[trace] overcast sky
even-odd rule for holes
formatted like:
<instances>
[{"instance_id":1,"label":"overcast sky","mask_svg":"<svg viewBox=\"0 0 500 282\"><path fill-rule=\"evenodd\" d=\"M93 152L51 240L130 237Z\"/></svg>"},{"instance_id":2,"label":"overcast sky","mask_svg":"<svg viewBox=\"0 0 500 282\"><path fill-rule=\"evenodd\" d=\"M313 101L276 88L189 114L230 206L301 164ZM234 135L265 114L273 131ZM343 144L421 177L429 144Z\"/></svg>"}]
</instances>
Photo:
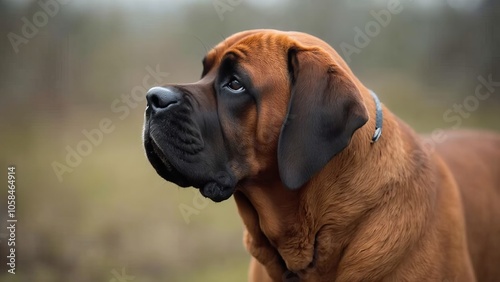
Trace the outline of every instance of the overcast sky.
<instances>
[{"instance_id":1,"label":"overcast sky","mask_svg":"<svg viewBox=\"0 0 500 282\"><path fill-rule=\"evenodd\" d=\"M165 8L176 9L187 4L207 2L216 3L244 3L264 7L271 7L275 5L285 5L291 1L289 0L72 0L71 5L75 7L96 8L111 8L119 6L123 8L134 9L148 7L155 9L160 7ZM421 7L428 8L433 8L447 4L451 7L460 10L475 10L483 0L400 0L401 3L412 2ZM15 5L23 6L33 1L34 0L3 0ZM343 0L353 5L364 5L363 2L366 3L371 1L369 0ZM385 5L391 0L371 0L372 3L376 3L380 5ZM296 0L300 2L305 0Z\"/></svg>"}]
</instances>

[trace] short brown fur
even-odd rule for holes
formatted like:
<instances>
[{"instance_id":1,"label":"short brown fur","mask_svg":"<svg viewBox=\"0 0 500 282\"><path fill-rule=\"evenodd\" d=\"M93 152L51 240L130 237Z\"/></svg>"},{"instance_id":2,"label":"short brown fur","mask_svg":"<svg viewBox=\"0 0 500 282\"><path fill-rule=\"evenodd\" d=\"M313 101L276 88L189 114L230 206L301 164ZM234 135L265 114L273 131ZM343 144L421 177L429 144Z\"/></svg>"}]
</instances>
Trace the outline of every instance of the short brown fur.
<instances>
[{"instance_id":1,"label":"short brown fur","mask_svg":"<svg viewBox=\"0 0 500 282\"><path fill-rule=\"evenodd\" d=\"M463 131L447 133L447 140L431 148L423 145L423 140L413 130L384 107L383 133L379 141L371 145L370 140L375 127L375 104L367 88L359 81L339 55L327 43L304 33L257 30L239 33L228 38L208 53L205 67L206 79L213 78L223 55L229 52L238 53L242 67L250 74L254 86L261 92L262 100L258 107L250 110L241 124L237 125L221 122L226 129L235 126L244 127L244 135L232 141L241 143L250 168L250 173L236 163L231 166L246 180L239 184L234 196L245 227L244 244L253 257L249 272L249 280L257 282L282 281L289 275L298 277L303 281L496 281L500 278L500 137L496 134ZM348 146L336 156L299 190L293 191L286 188L280 178L276 157L281 125L285 122L291 89L286 56L290 48L297 48L307 59L314 51L320 58L317 62L322 70L334 71L340 83L351 82L361 96L357 98L364 106L360 114L365 114L368 120L352 137ZM319 71L306 79L313 81L327 74Z\"/></svg>"}]
</instances>

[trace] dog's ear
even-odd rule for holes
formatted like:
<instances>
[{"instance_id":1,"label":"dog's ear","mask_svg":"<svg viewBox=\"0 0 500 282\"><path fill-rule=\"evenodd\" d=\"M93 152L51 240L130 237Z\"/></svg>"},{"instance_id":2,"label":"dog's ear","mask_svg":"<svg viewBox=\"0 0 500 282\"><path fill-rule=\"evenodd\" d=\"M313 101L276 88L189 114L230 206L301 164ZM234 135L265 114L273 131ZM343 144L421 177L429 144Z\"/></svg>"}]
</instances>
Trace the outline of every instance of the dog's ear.
<instances>
[{"instance_id":1,"label":"dog's ear","mask_svg":"<svg viewBox=\"0 0 500 282\"><path fill-rule=\"evenodd\" d=\"M309 49L292 47L288 52L289 71L291 79L291 94L287 114L281 130L278 146L278 164L281 180L288 189L299 189L326 165L331 159L348 145L354 132L368 121L367 112L358 89L341 67L336 64L328 53L318 48Z\"/></svg>"}]
</instances>

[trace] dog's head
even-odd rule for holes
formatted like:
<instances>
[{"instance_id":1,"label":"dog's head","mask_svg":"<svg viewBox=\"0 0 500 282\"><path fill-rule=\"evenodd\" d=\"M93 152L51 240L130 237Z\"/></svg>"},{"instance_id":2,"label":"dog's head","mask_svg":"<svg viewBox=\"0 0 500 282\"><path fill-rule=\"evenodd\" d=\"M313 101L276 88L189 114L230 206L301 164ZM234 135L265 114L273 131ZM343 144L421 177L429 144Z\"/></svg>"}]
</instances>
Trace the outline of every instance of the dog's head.
<instances>
[{"instance_id":1,"label":"dog's head","mask_svg":"<svg viewBox=\"0 0 500 282\"><path fill-rule=\"evenodd\" d=\"M197 82L189 84L175 84L152 88L147 95L147 105L143 139L147 157L160 176L183 187L192 186L199 188L203 195L215 201L225 200L233 194L239 183L272 177L279 177L283 184L290 189L296 189L304 185L336 155L346 147L355 131L366 123L368 116L359 89L353 81L353 76L338 55L332 56L335 51L324 42L310 35L294 32L283 32L271 30L254 30L235 34L219 44L209 52L203 60L202 78Z\"/></svg>"}]
</instances>

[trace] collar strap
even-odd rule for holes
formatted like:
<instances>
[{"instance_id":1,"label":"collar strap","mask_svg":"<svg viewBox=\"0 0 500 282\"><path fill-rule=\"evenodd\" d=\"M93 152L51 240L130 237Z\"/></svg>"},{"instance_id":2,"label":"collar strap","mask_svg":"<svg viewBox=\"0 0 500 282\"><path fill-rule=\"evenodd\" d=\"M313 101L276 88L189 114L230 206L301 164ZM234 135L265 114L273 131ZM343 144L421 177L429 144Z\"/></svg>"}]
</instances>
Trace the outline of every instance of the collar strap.
<instances>
[{"instance_id":1,"label":"collar strap","mask_svg":"<svg viewBox=\"0 0 500 282\"><path fill-rule=\"evenodd\" d=\"M372 144L378 141L382 133L383 118L382 105L378 97L377 96L374 92L370 90L370 93L375 102L376 108L376 118L375 131L371 141Z\"/></svg>"}]
</instances>

